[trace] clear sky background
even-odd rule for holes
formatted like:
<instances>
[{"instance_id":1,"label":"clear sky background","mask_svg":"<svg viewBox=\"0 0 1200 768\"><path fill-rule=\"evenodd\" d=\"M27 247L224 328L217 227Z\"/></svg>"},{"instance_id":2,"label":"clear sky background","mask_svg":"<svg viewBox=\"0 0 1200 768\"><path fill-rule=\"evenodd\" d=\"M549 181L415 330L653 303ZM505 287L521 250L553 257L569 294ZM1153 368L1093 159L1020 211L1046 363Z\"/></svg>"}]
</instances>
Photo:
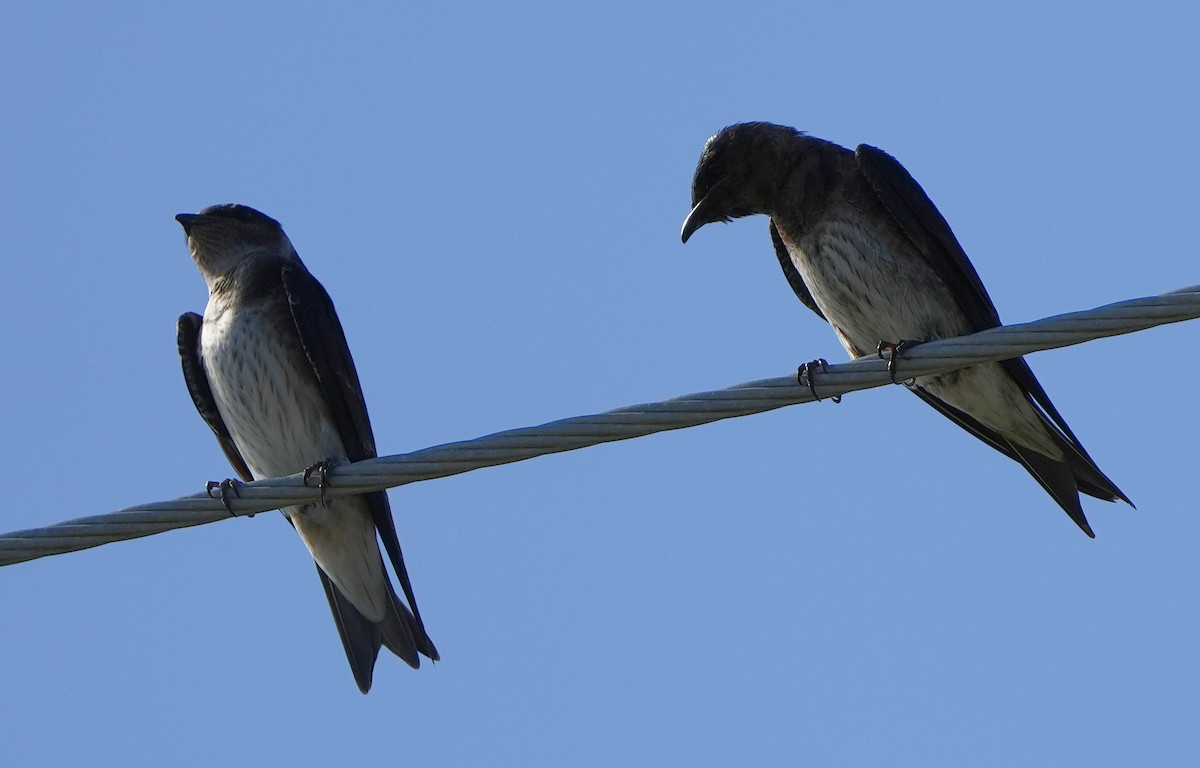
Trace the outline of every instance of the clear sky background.
<instances>
[{"instance_id":1,"label":"clear sky background","mask_svg":"<svg viewBox=\"0 0 1200 768\"><path fill-rule=\"evenodd\" d=\"M1195 233L1200 192L1200 12L1194 4L1007 3L994 5L644 3L313 6L219 2L200 4L12 4L0 28L0 251L5 279L0 308L6 531L192 493L232 472L186 394L175 350L176 316L203 309L207 294L172 216L223 201L251 204L280 220L307 264L333 295L359 366L381 452L398 453L505 429L774 376L814 357L845 358L831 331L795 299L778 269L763 217L703 229L686 248L678 242L694 167L705 138L728 123L759 119L788 124L851 147L863 141L889 150L912 171L952 225L1009 323L1200 283ZM1200 686L1196 493L1196 323L1032 356L1034 370L1095 459L1139 507L1084 502L1098 539L1087 540L1026 473L896 388L405 487L390 494L419 602L444 661L415 672L385 653L369 697L357 692L306 549L277 514L264 514L0 569L0 729L6 765L1085 765L1174 764L1194 760Z\"/></svg>"}]
</instances>

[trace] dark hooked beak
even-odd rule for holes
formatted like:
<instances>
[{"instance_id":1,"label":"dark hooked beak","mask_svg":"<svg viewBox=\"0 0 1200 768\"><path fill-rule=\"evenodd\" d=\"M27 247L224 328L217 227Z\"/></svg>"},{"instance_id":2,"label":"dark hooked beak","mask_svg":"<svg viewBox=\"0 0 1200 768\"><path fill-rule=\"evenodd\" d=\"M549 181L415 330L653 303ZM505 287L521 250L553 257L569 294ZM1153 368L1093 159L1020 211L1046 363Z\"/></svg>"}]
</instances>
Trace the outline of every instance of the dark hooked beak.
<instances>
[{"instance_id":1,"label":"dark hooked beak","mask_svg":"<svg viewBox=\"0 0 1200 768\"><path fill-rule=\"evenodd\" d=\"M176 221L180 223L186 233L190 234L190 229L202 216L198 214L182 213L175 217Z\"/></svg>"},{"instance_id":2,"label":"dark hooked beak","mask_svg":"<svg viewBox=\"0 0 1200 768\"><path fill-rule=\"evenodd\" d=\"M716 206L722 183L719 181L710 188L708 192L692 209L686 218L681 231L681 238L683 243L687 242L694 232L706 224L715 221L725 219L721 214L713 215L713 210Z\"/></svg>"}]
</instances>

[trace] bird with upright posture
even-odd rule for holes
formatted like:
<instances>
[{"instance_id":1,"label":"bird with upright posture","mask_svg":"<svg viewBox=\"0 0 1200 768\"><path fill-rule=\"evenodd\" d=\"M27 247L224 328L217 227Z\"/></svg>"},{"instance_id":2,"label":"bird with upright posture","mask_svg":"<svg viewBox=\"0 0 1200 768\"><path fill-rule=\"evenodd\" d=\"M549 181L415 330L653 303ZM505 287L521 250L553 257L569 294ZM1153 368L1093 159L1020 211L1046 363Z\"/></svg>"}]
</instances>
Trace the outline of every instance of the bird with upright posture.
<instances>
[{"instance_id":1,"label":"bird with upright posture","mask_svg":"<svg viewBox=\"0 0 1200 768\"><path fill-rule=\"evenodd\" d=\"M999 315L975 270L943 217L916 181L892 156L864 144L853 151L783 126L765 123L732 124L707 140L694 175L691 210L680 233L684 243L704 224L757 214L770 216L770 235L783 272L801 302L829 322L845 349L855 358L875 352L883 343L928 340L969 334L1000 325ZM905 382L918 397L971 434L1023 466L1088 536L1095 537L1079 501L1079 492L1107 501L1129 500L1092 460L1021 357Z\"/></svg>"},{"instance_id":2,"label":"bird with upright posture","mask_svg":"<svg viewBox=\"0 0 1200 768\"><path fill-rule=\"evenodd\" d=\"M278 222L250 207L229 204L175 217L185 230L188 248L207 285L210 297L203 317L190 312L179 317L177 339L184 377L196 408L216 436L227 457L243 481L283 476L336 463L376 457L375 443L357 373L331 298L306 268ZM386 493L378 492L289 507L282 510L308 548L314 560L356 682L363 694L369 690L379 649L383 645L416 669L420 654L437 661L438 653L425 631L410 584ZM396 595L377 541L381 538L408 604Z\"/></svg>"}]
</instances>

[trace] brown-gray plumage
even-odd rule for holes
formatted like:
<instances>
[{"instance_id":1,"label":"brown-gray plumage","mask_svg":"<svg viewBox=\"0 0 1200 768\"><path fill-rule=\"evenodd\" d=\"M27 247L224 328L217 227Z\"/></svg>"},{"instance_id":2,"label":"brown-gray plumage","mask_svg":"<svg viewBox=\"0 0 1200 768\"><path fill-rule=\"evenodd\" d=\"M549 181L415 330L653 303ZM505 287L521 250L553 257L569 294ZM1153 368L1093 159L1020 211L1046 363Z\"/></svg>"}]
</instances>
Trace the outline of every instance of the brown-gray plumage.
<instances>
[{"instance_id":1,"label":"brown-gray plumage","mask_svg":"<svg viewBox=\"0 0 1200 768\"><path fill-rule=\"evenodd\" d=\"M926 340L968 334L1000 325L999 316L981 281L950 228L921 187L895 159L878 149L862 144L855 151L769 122L728 126L708 140L696 169L692 190L693 207L680 233L684 242L704 224L756 214L769 215L771 240L786 278L800 300L829 323L853 358L874 352L881 341ZM908 387L928 404L979 439L1022 465L1087 535L1094 536L1079 502L1079 492L1107 501L1129 501L1086 452L1022 358L916 379Z\"/></svg>"},{"instance_id":2,"label":"brown-gray plumage","mask_svg":"<svg viewBox=\"0 0 1200 768\"><path fill-rule=\"evenodd\" d=\"M178 321L178 346L185 380L194 403L242 480L290 475L325 461L358 461L378 455L360 384L336 311L326 291L306 269L278 222L253 209L239 205L221 205L176 217L185 230L190 251L210 290L204 317L186 312ZM377 654L382 644L413 667L419 666L419 653L437 661L439 655L423 626L403 559L386 492L378 492L292 507L282 510L311 552L357 684L364 694L370 689ZM381 538L408 604L396 595L377 544Z\"/></svg>"}]
</instances>

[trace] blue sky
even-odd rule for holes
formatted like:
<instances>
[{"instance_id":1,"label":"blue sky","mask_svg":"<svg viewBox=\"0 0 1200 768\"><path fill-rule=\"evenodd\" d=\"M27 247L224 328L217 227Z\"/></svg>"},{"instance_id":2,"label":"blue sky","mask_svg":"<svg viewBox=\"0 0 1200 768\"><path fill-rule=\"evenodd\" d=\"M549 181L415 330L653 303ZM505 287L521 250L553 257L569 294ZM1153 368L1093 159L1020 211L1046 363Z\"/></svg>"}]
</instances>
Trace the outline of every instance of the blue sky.
<instances>
[{"instance_id":1,"label":"blue sky","mask_svg":"<svg viewBox=\"0 0 1200 768\"><path fill-rule=\"evenodd\" d=\"M7 404L4 531L191 493L231 472L184 389L174 345L175 317L207 301L173 214L235 200L275 216L336 302L359 367L381 452L396 453L509 428L778 375L815 356L844 357L831 331L794 299L776 264L762 217L704 229L684 248L677 239L702 142L726 123L757 119L786 123L849 146L869 142L899 157L942 209L1009 323L1200 283L1194 234L1200 175L1196 7L1012 3L989 7L778 3L749 8L707 3L343 8L217 2L200 6L27 4L11 7L0 30L1 256L5 269L0 402ZM1030 357L1035 371L1087 448L1139 508L1084 502L1098 539L1089 541L1023 471L896 388L415 485L391 492L399 529L426 623L445 660L416 672L384 655L369 697L357 693L306 551L278 514L231 521L0 569L0 719L11 764L317 764L391 761L411 765L1087 765L1168 764L1193 759L1199 688L1195 495L1195 325L1184 324Z\"/></svg>"}]
</instances>

